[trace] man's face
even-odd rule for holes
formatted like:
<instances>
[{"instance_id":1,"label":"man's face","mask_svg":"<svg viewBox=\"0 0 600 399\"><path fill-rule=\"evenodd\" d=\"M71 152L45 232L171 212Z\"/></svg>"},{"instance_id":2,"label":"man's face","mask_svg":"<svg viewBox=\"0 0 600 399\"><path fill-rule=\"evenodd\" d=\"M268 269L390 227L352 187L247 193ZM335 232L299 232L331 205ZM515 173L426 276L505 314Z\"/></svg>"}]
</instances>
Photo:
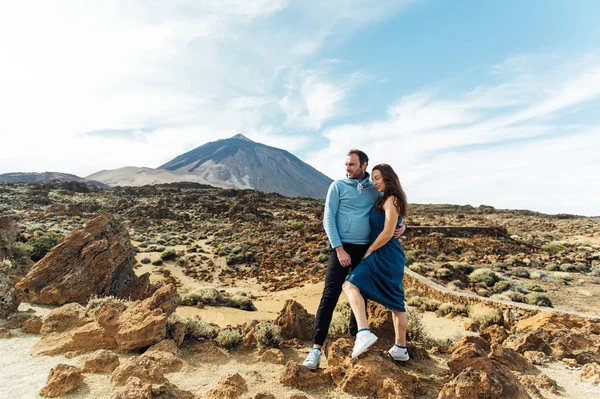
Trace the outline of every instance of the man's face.
<instances>
[{"instance_id":1,"label":"man's face","mask_svg":"<svg viewBox=\"0 0 600 399\"><path fill-rule=\"evenodd\" d=\"M364 178L367 165L365 162L363 165L360 165L359 157L355 154L351 154L347 157L345 165L347 177L351 179L360 179Z\"/></svg>"}]
</instances>

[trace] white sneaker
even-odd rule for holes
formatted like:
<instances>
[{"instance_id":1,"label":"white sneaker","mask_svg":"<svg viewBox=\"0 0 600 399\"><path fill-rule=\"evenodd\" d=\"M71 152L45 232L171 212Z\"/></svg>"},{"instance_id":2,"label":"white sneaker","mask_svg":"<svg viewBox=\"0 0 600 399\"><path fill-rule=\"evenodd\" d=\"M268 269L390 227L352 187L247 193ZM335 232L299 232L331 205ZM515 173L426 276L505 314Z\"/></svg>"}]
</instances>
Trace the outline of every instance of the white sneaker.
<instances>
[{"instance_id":1,"label":"white sneaker","mask_svg":"<svg viewBox=\"0 0 600 399\"><path fill-rule=\"evenodd\" d=\"M321 350L314 348L309 351L309 352L307 357L303 364L306 367L311 370L315 370L318 368L320 361L321 354Z\"/></svg>"},{"instance_id":2,"label":"white sneaker","mask_svg":"<svg viewBox=\"0 0 600 399\"><path fill-rule=\"evenodd\" d=\"M365 331L357 333L355 344L351 357L353 358L357 357L363 353L371 346L376 342L378 338L374 334L369 331Z\"/></svg>"},{"instance_id":3,"label":"white sneaker","mask_svg":"<svg viewBox=\"0 0 600 399\"><path fill-rule=\"evenodd\" d=\"M388 352L394 361L407 361L409 360L409 356L408 351L406 348L399 348L398 346L394 345Z\"/></svg>"}]
</instances>

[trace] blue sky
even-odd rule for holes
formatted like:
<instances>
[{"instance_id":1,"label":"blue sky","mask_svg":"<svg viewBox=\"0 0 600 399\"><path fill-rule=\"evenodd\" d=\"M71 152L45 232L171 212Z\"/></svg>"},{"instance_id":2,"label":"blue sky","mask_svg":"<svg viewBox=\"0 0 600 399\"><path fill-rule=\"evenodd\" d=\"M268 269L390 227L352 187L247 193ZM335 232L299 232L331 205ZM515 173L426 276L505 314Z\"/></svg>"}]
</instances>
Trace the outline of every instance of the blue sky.
<instances>
[{"instance_id":1,"label":"blue sky","mask_svg":"<svg viewBox=\"0 0 600 399\"><path fill-rule=\"evenodd\" d=\"M411 202L465 204L537 210L543 212L600 215L598 196L600 133L600 1L534 1L364 0L300 1L284 0L160 1L27 1L0 4L0 50L4 61L0 65L0 127L4 151L0 151L0 173L19 171L57 171L86 176L97 171L133 165L156 167L201 144L241 133L256 141L286 149L333 178L342 178L345 153L351 146L363 149L371 156L371 166L384 161L396 168Z\"/></svg>"}]
</instances>

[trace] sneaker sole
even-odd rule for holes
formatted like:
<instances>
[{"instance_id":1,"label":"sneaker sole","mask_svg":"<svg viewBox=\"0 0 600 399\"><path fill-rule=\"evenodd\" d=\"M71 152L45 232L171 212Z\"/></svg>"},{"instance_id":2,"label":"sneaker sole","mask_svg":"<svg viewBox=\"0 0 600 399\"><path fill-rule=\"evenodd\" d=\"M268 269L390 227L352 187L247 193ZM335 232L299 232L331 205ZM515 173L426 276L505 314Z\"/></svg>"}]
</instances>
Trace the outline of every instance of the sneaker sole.
<instances>
[{"instance_id":1,"label":"sneaker sole","mask_svg":"<svg viewBox=\"0 0 600 399\"><path fill-rule=\"evenodd\" d=\"M411 358L408 356L406 358L402 357L403 358L397 357L395 357L390 355L390 358L391 356L392 360L397 361L407 361Z\"/></svg>"},{"instance_id":2,"label":"sneaker sole","mask_svg":"<svg viewBox=\"0 0 600 399\"><path fill-rule=\"evenodd\" d=\"M303 366L312 371L314 371L318 369L318 366L314 367L309 367L311 366L305 365L303 363Z\"/></svg>"}]
</instances>

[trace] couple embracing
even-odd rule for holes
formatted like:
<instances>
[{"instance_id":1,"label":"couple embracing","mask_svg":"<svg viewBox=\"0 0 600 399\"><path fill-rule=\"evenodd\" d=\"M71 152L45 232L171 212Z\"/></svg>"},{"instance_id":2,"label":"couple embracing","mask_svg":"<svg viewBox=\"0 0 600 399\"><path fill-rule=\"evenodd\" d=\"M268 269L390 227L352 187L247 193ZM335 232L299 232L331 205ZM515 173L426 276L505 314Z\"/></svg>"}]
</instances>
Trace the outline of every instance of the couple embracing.
<instances>
[{"instance_id":1,"label":"couple embracing","mask_svg":"<svg viewBox=\"0 0 600 399\"><path fill-rule=\"evenodd\" d=\"M378 302L392 311L395 334L395 345L388 351L393 360L407 361L409 356L406 346L407 317L404 302L403 283L405 256L397 237L403 233L405 227L402 223L402 217L406 215L407 207L406 196L393 169L388 164L379 164L373 168L371 177L366 171L369 157L361 150L351 150L346 157L346 178L332 182L326 198L323 224L331 245L323 292L316 316L314 328L313 345L303 365L310 369L318 369L322 347L326 338L334 310L342 290L346 293L353 313L350 322L350 333L356 336L352 357L357 357L375 343L377 337L369 331L366 313L366 299Z\"/></svg>"}]
</instances>

